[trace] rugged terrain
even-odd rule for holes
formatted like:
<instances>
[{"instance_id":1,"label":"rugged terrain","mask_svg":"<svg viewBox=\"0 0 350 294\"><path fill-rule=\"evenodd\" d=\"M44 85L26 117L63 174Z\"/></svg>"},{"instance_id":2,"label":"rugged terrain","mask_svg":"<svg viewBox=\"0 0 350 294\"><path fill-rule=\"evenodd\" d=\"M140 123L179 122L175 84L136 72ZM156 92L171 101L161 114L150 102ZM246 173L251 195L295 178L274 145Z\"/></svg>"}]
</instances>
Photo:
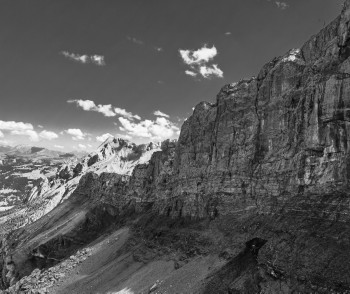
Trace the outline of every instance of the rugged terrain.
<instances>
[{"instance_id":1,"label":"rugged terrain","mask_svg":"<svg viewBox=\"0 0 350 294\"><path fill-rule=\"evenodd\" d=\"M0 212L5 211L24 203L33 188L45 179L55 176L57 170L61 165L69 160L73 160L76 156L73 154L49 150L44 148L39 147L19 145L14 147L8 146L0 146Z\"/></svg>"},{"instance_id":2,"label":"rugged terrain","mask_svg":"<svg viewBox=\"0 0 350 294\"><path fill-rule=\"evenodd\" d=\"M28 208L7 217L2 228L0 287L7 293L184 293L350 293L350 225L349 212L350 144L350 0L346 0L340 16L298 49L294 49L266 64L256 77L224 86L218 94L214 103L203 102L197 105L192 115L183 125L178 142L165 141L160 145L137 145L118 139L108 140L98 150L75 165L63 167L52 181L33 190ZM18 217L27 219L19 225Z\"/></svg>"}]
</instances>

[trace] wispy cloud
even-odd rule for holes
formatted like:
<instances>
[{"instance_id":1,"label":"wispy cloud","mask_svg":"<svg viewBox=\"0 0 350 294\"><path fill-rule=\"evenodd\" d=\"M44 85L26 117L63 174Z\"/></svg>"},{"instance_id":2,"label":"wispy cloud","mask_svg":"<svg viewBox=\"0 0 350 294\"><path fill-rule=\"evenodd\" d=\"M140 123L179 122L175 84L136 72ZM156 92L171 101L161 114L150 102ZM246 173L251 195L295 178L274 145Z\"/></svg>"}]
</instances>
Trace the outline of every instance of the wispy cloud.
<instances>
[{"instance_id":1,"label":"wispy cloud","mask_svg":"<svg viewBox=\"0 0 350 294\"><path fill-rule=\"evenodd\" d=\"M0 138L4 138L4 135L2 131L0 129Z\"/></svg>"},{"instance_id":2,"label":"wispy cloud","mask_svg":"<svg viewBox=\"0 0 350 294\"><path fill-rule=\"evenodd\" d=\"M188 49L184 50L180 49L179 52L182 59L184 63L190 67L190 70L186 70L185 73L186 74L193 77L200 75L204 78L218 77L221 78L223 77L223 71L219 68L217 64L208 64L216 57L218 53L215 45L210 48L205 45L203 47L197 50L190 50Z\"/></svg>"},{"instance_id":3,"label":"wispy cloud","mask_svg":"<svg viewBox=\"0 0 350 294\"><path fill-rule=\"evenodd\" d=\"M117 115L121 115L122 116L130 119L134 119L141 120L141 117L139 115L135 115L130 112L128 112L124 109L115 107L114 110Z\"/></svg>"},{"instance_id":4,"label":"wispy cloud","mask_svg":"<svg viewBox=\"0 0 350 294\"><path fill-rule=\"evenodd\" d=\"M197 73L193 71L189 70L187 70L186 69L185 74L190 76L195 77L197 76Z\"/></svg>"},{"instance_id":5,"label":"wispy cloud","mask_svg":"<svg viewBox=\"0 0 350 294\"><path fill-rule=\"evenodd\" d=\"M76 100L69 100L66 102L70 103L74 103L79 107L86 111L93 111L101 113L105 116L108 117L114 117L118 115L129 118L130 119L136 119L140 120L142 118L138 115L134 115L133 113L129 112L128 112L124 109L112 106L111 104L103 105L102 104L96 105L94 101L90 100L83 100L80 99Z\"/></svg>"},{"instance_id":6,"label":"wispy cloud","mask_svg":"<svg viewBox=\"0 0 350 294\"><path fill-rule=\"evenodd\" d=\"M286 2L280 1L275 1L276 6L282 10L284 10L288 8L289 6L290 5Z\"/></svg>"},{"instance_id":7,"label":"wispy cloud","mask_svg":"<svg viewBox=\"0 0 350 294\"><path fill-rule=\"evenodd\" d=\"M54 145L54 147L60 149L64 149L64 146L60 145Z\"/></svg>"},{"instance_id":8,"label":"wispy cloud","mask_svg":"<svg viewBox=\"0 0 350 294\"><path fill-rule=\"evenodd\" d=\"M228 31L229 32L225 32L225 35L228 36L232 34L232 33Z\"/></svg>"},{"instance_id":9,"label":"wispy cloud","mask_svg":"<svg viewBox=\"0 0 350 294\"><path fill-rule=\"evenodd\" d=\"M127 38L129 41L134 43L138 45L143 45L144 43L143 41L138 39L134 37L127 36Z\"/></svg>"},{"instance_id":10,"label":"wispy cloud","mask_svg":"<svg viewBox=\"0 0 350 294\"><path fill-rule=\"evenodd\" d=\"M145 46L150 50L154 51L159 52L159 53L164 51L164 48L159 46L151 45L153 44L148 44L142 40L139 39L134 37L128 36L127 35L127 40L139 46Z\"/></svg>"},{"instance_id":11,"label":"wispy cloud","mask_svg":"<svg viewBox=\"0 0 350 294\"><path fill-rule=\"evenodd\" d=\"M161 47L154 47L154 48L157 52L161 52L165 50Z\"/></svg>"},{"instance_id":12,"label":"wispy cloud","mask_svg":"<svg viewBox=\"0 0 350 294\"><path fill-rule=\"evenodd\" d=\"M169 115L162 112L158 110L156 112L155 110L153 114L156 116L159 116L169 118L170 116Z\"/></svg>"},{"instance_id":13,"label":"wispy cloud","mask_svg":"<svg viewBox=\"0 0 350 294\"><path fill-rule=\"evenodd\" d=\"M90 56L86 54L80 55L82 54L71 53L67 51L62 51L61 54L67 58L74 61L84 64L91 63L99 66L103 66L107 64L105 64L104 56L100 55L90 55Z\"/></svg>"}]
</instances>

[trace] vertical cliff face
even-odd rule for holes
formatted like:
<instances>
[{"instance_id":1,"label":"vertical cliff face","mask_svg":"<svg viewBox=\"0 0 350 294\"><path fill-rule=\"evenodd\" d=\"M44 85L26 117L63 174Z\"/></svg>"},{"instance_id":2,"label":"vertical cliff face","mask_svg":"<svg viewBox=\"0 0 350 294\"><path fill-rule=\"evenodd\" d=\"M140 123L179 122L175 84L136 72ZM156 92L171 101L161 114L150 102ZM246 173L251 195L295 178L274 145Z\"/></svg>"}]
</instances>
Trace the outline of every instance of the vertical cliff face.
<instances>
[{"instance_id":1,"label":"vertical cliff face","mask_svg":"<svg viewBox=\"0 0 350 294\"><path fill-rule=\"evenodd\" d=\"M18 276L27 275L34 266L28 261L42 244L55 244L57 238L80 240L85 232L81 229L91 224L106 211L111 220L130 208L141 213L149 212L175 219L210 220L210 234L218 236L217 249L235 253L245 243L247 247L214 276L206 289L207 294L224 280L231 293L249 293L248 284L261 293L311 293L346 293L350 288L349 218L350 196L349 190L350 164L350 0L346 0L340 16L298 49L294 49L264 65L256 77L229 84L222 88L213 103L202 102L196 106L192 115L184 122L178 142L164 141L161 146L151 144L140 146L112 139L77 165L62 167L53 183L46 183L31 196L31 200L40 199L59 199L52 205L62 204L44 217L21 231L16 231L3 244L3 286L13 285ZM96 236L104 223L96 221L100 225L93 228L91 236ZM236 271L237 263L249 262L240 269ZM11 256L10 269L6 268L6 260ZM59 231L55 231L55 220L61 226ZM66 222L66 215L71 215L73 222ZM37 207L45 207L39 200ZM247 272L252 273L254 279L250 278ZM45 227L46 220L51 224Z\"/></svg>"},{"instance_id":2,"label":"vertical cliff face","mask_svg":"<svg viewBox=\"0 0 350 294\"><path fill-rule=\"evenodd\" d=\"M159 182L155 184L154 192L138 193L140 200L151 197L155 203L155 209L165 214L200 217L231 214L250 210L266 213L277 213L288 201L292 196L311 193L322 194L334 191L345 191L348 186L350 168L348 143L350 138L350 99L349 22L350 16L348 0L340 16L318 34L313 37L300 49L294 49L266 64L255 78L227 85L220 90L215 103L203 102L197 105L192 115L183 125L171 168L160 173L167 173L171 176L161 194ZM340 212L346 220L347 214Z\"/></svg>"}]
</instances>

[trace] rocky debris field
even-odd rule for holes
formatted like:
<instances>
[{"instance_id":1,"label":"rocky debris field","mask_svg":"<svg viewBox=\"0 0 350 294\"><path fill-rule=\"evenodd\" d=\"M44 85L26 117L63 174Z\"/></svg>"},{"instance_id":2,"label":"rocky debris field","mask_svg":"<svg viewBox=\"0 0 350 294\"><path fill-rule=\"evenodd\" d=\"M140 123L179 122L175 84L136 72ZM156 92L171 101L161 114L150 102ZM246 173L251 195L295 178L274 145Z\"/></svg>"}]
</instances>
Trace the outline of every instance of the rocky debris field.
<instances>
[{"instance_id":1,"label":"rocky debris field","mask_svg":"<svg viewBox=\"0 0 350 294\"><path fill-rule=\"evenodd\" d=\"M192 115L184 122L178 142L166 141L161 144L136 145L121 139L111 138L96 151L77 162L62 167L53 180L44 182L30 196L31 207L14 213L1 224L0 231L4 236L1 242L0 261L0 287L19 293L19 282L34 271L34 276L29 280L35 285L49 268L72 267L70 274L61 286L51 282L55 278L48 274L44 281L60 294L101 293L149 293L150 289L157 293L252 293L270 294L309 293L350 293L350 144L350 0L346 0L340 15L300 48L291 50L265 64L256 77L229 84L221 89L214 103L202 102L196 106ZM80 263L71 253L100 244L98 249ZM113 241L105 234L116 234L121 228L125 229L123 238ZM19 224L16 220L24 216L25 220Z\"/></svg>"},{"instance_id":2,"label":"rocky debris field","mask_svg":"<svg viewBox=\"0 0 350 294\"><path fill-rule=\"evenodd\" d=\"M67 259L62 261L57 265L47 269L42 270L38 269L33 270L31 274L21 279L13 285L6 290L0 290L0 294L16 294L14 293L42 294L51 293L50 288L55 285L60 283L76 269L78 265L88 258L91 254L91 249L85 247L84 249L77 251L77 253L71 256Z\"/></svg>"}]
</instances>

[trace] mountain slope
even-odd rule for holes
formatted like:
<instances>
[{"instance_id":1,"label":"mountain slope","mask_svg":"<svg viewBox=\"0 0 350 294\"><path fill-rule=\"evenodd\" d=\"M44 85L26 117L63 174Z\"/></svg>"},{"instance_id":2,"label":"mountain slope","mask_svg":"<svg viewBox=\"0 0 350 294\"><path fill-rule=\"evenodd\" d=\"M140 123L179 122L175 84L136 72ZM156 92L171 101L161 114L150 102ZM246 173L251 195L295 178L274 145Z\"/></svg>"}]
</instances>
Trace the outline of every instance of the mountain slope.
<instances>
[{"instance_id":1,"label":"mountain slope","mask_svg":"<svg viewBox=\"0 0 350 294\"><path fill-rule=\"evenodd\" d=\"M145 163L150 160L152 153L160 150L158 145L153 143L146 145L137 145L121 139L111 139L103 143L96 151L84 157L80 160L75 158L59 167L56 175L51 179L46 178L31 190L27 199L26 203L17 207L4 217L0 219L0 234L4 234L12 230L33 222L49 212L59 204L68 198L77 188L80 183L82 176L92 173L97 177L103 173L116 173L118 178L120 174L128 178L136 165Z\"/></svg>"},{"instance_id":2,"label":"mountain slope","mask_svg":"<svg viewBox=\"0 0 350 294\"><path fill-rule=\"evenodd\" d=\"M223 86L214 103L203 102L197 105L192 116L183 124L178 142L163 142L160 148L137 147L120 141L113 147L104 146L73 167L66 166L57 174L60 185L54 183L43 193L35 192L30 200L45 199L35 203L44 216L4 237L2 242L1 285L15 291L32 288L49 290L53 293L151 293L350 293L350 241L349 198L350 46L350 0L346 0L340 16L311 39L299 50L294 49L266 64L255 78ZM57 266L72 279L53 278L56 282L49 281L57 272ZM71 188L58 190L72 182ZM52 199L59 199L52 205L47 205Z\"/></svg>"},{"instance_id":3,"label":"mountain slope","mask_svg":"<svg viewBox=\"0 0 350 294\"><path fill-rule=\"evenodd\" d=\"M55 175L58 168L68 160L73 158L74 155L38 147L21 145L13 147L7 146L0 148L0 211L7 211L12 208L22 204L26 199L32 188L40 183Z\"/></svg>"}]
</instances>

